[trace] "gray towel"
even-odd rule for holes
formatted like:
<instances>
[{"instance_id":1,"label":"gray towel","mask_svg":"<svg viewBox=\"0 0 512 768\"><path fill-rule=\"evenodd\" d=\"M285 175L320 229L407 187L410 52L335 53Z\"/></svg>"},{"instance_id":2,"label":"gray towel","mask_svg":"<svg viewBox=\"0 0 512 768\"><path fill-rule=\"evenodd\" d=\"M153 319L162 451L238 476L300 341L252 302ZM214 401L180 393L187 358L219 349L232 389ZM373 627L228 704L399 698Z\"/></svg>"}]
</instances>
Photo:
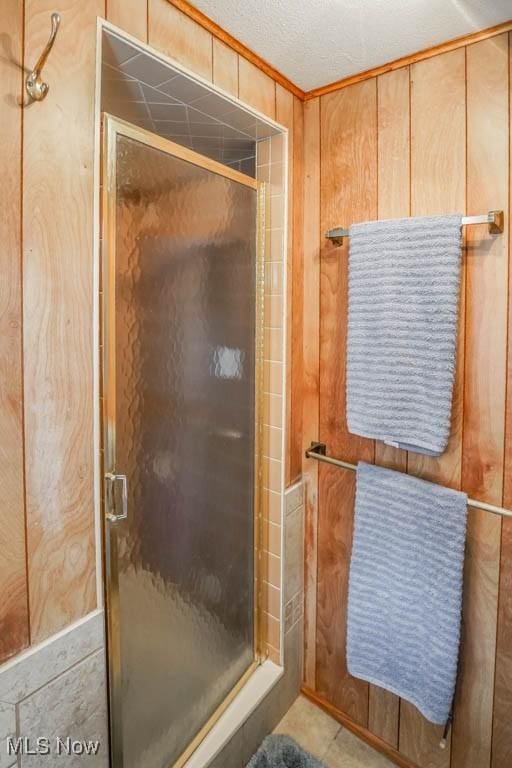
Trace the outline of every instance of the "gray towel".
<instances>
[{"instance_id":1,"label":"gray towel","mask_svg":"<svg viewBox=\"0 0 512 768\"><path fill-rule=\"evenodd\" d=\"M396 471L359 462L357 470L355 525L350 568L348 609L347 662L350 674L386 689L411 702L433 723L446 724L451 708L456 680L460 631L464 553L467 511L467 495Z\"/></svg>"},{"instance_id":2,"label":"gray towel","mask_svg":"<svg viewBox=\"0 0 512 768\"><path fill-rule=\"evenodd\" d=\"M379 221L353 225L350 229L348 329L347 352L347 423L350 432L421 453L440 455L445 449L449 438L454 375L461 269L461 214L454 215Z\"/></svg>"}]
</instances>

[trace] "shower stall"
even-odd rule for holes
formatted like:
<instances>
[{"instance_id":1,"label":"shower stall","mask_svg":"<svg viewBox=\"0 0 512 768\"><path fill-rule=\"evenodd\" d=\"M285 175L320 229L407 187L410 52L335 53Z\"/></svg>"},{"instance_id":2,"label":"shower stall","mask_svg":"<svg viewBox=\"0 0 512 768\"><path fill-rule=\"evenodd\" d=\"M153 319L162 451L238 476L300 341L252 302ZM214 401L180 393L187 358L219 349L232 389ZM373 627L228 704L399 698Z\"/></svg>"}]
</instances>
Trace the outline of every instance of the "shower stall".
<instances>
[{"instance_id":1,"label":"shower stall","mask_svg":"<svg viewBox=\"0 0 512 768\"><path fill-rule=\"evenodd\" d=\"M103 256L103 462L112 761L116 768L160 768L183 763L258 663L258 580L263 311L262 185L252 177L118 118L103 116L102 252Z\"/></svg>"}]
</instances>

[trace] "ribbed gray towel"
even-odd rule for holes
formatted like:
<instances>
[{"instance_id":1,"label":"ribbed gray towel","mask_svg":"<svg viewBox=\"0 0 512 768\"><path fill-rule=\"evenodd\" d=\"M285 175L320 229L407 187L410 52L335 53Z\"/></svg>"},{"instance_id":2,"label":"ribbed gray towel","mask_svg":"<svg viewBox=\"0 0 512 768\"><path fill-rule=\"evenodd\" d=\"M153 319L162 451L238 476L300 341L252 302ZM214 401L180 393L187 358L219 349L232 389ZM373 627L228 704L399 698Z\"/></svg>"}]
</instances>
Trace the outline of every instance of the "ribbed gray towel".
<instances>
[{"instance_id":1,"label":"ribbed gray towel","mask_svg":"<svg viewBox=\"0 0 512 768\"><path fill-rule=\"evenodd\" d=\"M449 438L454 375L461 269L461 214L452 215L379 221L356 224L350 228L348 329L347 352L347 423L350 432L430 455L440 455L445 449Z\"/></svg>"},{"instance_id":2,"label":"ribbed gray towel","mask_svg":"<svg viewBox=\"0 0 512 768\"><path fill-rule=\"evenodd\" d=\"M347 642L347 661L350 674L386 689L411 702L433 723L446 724L451 708L456 680L460 632L463 570L467 509L466 494L391 470L359 462L357 470L355 525L350 567Z\"/></svg>"}]
</instances>

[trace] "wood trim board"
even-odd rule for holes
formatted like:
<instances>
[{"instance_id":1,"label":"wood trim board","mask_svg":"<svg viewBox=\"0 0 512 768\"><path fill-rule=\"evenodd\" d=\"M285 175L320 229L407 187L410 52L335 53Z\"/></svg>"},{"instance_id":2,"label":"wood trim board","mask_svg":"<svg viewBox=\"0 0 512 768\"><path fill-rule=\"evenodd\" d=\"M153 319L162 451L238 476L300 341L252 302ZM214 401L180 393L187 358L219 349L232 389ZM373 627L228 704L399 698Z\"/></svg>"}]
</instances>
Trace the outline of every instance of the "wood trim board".
<instances>
[{"instance_id":1,"label":"wood trim board","mask_svg":"<svg viewBox=\"0 0 512 768\"><path fill-rule=\"evenodd\" d=\"M279 84L291 91L294 95L303 100L309 100L377 76L432 57L512 30L512 19L493 26L475 32L460 36L412 54L407 55L378 66L307 91L303 90L261 57L186 0L166 0L171 4L212 34L217 39L223 42L275 80Z\"/></svg>"},{"instance_id":2,"label":"wood trim board","mask_svg":"<svg viewBox=\"0 0 512 768\"><path fill-rule=\"evenodd\" d=\"M343 712L333 705L327 700L305 685L301 685L301 692L306 698L319 707L348 730L353 733L370 746L384 755L401 768L417 768L416 764L407 759L395 749L382 739L376 736L370 731L352 720Z\"/></svg>"},{"instance_id":3,"label":"wood trim board","mask_svg":"<svg viewBox=\"0 0 512 768\"><path fill-rule=\"evenodd\" d=\"M237 39L226 31L198 9L185 0L167 0L170 4L174 6L205 29L209 31L214 37L226 44L277 82L291 92L300 99L304 100L305 96L305 92L285 76L277 70L263 58L259 56Z\"/></svg>"},{"instance_id":4,"label":"wood trim board","mask_svg":"<svg viewBox=\"0 0 512 768\"><path fill-rule=\"evenodd\" d=\"M307 100L333 92L357 83L433 57L486 39L512 30L512 19L500 24L461 36L415 53L404 56L379 66L350 76L306 92L304 98Z\"/></svg>"}]
</instances>

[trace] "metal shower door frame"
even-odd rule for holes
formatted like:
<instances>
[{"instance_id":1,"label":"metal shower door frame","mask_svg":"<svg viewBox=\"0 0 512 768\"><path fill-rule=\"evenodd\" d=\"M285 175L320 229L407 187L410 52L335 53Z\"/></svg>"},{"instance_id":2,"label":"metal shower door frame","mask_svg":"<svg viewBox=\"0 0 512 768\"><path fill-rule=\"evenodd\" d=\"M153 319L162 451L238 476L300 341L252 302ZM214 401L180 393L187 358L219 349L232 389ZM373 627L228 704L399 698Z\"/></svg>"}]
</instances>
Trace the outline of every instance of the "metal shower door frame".
<instances>
[{"instance_id":1,"label":"metal shower door frame","mask_svg":"<svg viewBox=\"0 0 512 768\"><path fill-rule=\"evenodd\" d=\"M100 349L101 387L101 462L104 580L106 615L106 638L108 669L110 755L112 768L123 768L119 586L116 526L119 520L125 519L126 477L116 473L116 318L115 289L117 137L123 136L254 189L257 193L256 293L255 306L255 423L253 516L254 520L254 661L171 768L181 768L198 746L264 658L262 650L263 623L262 596L263 567L262 546L262 529L263 517L261 505L263 424L264 264L264 235L267 195L264 183L144 129L104 112L102 120L101 250L101 328ZM123 481L123 509L121 514L116 512L114 485L117 479Z\"/></svg>"}]
</instances>

